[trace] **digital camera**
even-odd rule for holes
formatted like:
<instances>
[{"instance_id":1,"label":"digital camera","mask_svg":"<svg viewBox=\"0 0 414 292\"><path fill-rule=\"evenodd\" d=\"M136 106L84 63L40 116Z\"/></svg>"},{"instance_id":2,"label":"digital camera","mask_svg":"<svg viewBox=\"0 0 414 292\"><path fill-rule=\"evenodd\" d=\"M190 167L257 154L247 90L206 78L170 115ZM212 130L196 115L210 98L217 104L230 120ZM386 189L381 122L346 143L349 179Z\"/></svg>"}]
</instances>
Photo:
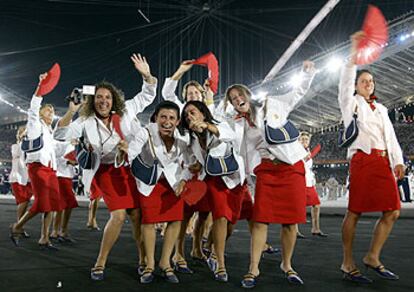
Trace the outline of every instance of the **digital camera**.
<instances>
[{"instance_id":1,"label":"digital camera","mask_svg":"<svg viewBox=\"0 0 414 292\"><path fill-rule=\"evenodd\" d=\"M77 88L79 87L74 88L70 96L69 96L65 98L69 101L71 101L76 105L82 103L87 95L95 95L95 86L87 85L85 85L81 88Z\"/></svg>"}]
</instances>

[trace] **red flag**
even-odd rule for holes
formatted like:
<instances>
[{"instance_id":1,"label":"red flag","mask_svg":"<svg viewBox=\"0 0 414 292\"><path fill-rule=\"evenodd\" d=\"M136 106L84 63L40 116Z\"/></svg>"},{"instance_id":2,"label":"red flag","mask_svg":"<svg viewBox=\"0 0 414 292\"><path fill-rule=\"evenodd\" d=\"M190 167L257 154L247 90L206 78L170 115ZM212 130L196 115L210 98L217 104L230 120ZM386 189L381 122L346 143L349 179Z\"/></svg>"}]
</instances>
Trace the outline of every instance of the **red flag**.
<instances>
[{"instance_id":1,"label":"red flag","mask_svg":"<svg viewBox=\"0 0 414 292\"><path fill-rule=\"evenodd\" d=\"M47 77L43 80L41 82L39 86L39 89L37 93L38 96L43 96L49 93L55 88L59 81L61 73L60 65L56 62L52 67L47 73Z\"/></svg>"},{"instance_id":2,"label":"red flag","mask_svg":"<svg viewBox=\"0 0 414 292\"><path fill-rule=\"evenodd\" d=\"M219 71L218 62L216 56L211 52L208 53L200 57L191 63L196 65L207 66L210 85L211 90L216 94L218 90L219 75Z\"/></svg>"},{"instance_id":3,"label":"red flag","mask_svg":"<svg viewBox=\"0 0 414 292\"><path fill-rule=\"evenodd\" d=\"M192 179L186 183L184 191L180 195L183 200L189 205L194 205L198 202L203 198L207 191L207 186L205 182L204 181L200 181L196 179Z\"/></svg>"},{"instance_id":4,"label":"red flag","mask_svg":"<svg viewBox=\"0 0 414 292\"><path fill-rule=\"evenodd\" d=\"M365 37L359 42L358 46L358 50L356 60L356 64L361 65L369 64L373 62L379 58L384 47L388 40L388 33L387 22L381 11L375 6L369 4L368 9L365 17L362 29L365 33Z\"/></svg>"},{"instance_id":5,"label":"red flag","mask_svg":"<svg viewBox=\"0 0 414 292\"><path fill-rule=\"evenodd\" d=\"M319 144L315 146L311 151L310 158L314 158L321 150L321 144Z\"/></svg>"}]
</instances>

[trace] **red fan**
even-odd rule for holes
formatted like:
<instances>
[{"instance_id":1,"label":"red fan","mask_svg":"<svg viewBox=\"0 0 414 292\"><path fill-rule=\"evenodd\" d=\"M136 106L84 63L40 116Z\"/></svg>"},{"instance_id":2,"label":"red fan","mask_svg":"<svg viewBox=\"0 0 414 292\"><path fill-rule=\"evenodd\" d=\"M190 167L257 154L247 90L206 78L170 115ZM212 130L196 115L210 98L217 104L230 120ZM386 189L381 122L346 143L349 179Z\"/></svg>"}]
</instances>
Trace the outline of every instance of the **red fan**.
<instances>
[{"instance_id":1,"label":"red fan","mask_svg":"<svg viewBox=\"0 0 414 292\"><path fill-rule=\"evenodd\" d=\"M315 146L311 151L310 158L314 158L321 150L321 144L319 144Z\"/></svg>"},{"instance_id":2,"label":"red fan","mask_svg":"<svg viewBox=\"0 0 414 292\"><path fill-rule=\"evenodd\" d=\"M207 186L205 182L204 181L200 181L196 179L192 179L186 183L184 191L180 195L183 200L189 205L194 205L198 202L203 198L207 191Z\"/></svg>"},{"instance_id":3,"label":"red fan","mask_svg":"<svg viewBox=\"0 0 414 292\"><path fill-rule=\"evenodd\" d=\"M218 90L219 74L218 62L216 56L211 52L208 53L200 57L191 63L194 64L198 65L207 66L208 70L208 74L210 83L210 87L212 91L216 94Z\"/></svg>"},{"instance_id":4,"label":"red fan","mask_svg":"<svg viewBox=\"0 0 414 292\"><path fill-rule=\"evenodd\" d=\"M369 64L373 62L379 58L384 47L387 42L388 38L388 32L387 23L381 11L376 7L369 4L367 13L365 17L362 29L365 33L365 37L359 42L358 46L358 50L356 60L356 65L362 65Z\"/></svg>"},{"instance_id":5,"label":"red fan","mask_svg":"<svg viewBox=\"0 0 414 292\"><path fill-rule=\"evenodd\" d=\"M39 89L37 93L38 96L43 96L49 93L55 88L59 81L61 73L60 65L56 62L52 67L47 73L47 77L40 83Z\"/></svg>"}]
</instances>

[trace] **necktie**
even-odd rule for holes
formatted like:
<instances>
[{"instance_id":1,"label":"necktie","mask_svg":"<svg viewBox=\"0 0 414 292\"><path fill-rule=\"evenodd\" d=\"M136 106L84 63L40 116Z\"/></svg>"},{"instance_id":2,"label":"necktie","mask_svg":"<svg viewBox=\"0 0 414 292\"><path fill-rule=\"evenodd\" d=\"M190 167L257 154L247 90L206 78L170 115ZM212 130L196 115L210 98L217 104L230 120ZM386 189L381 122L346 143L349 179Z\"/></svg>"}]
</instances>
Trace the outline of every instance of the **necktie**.
<instances>
[{"instance_id":1,"label":"necktie","mask_svg":"<svg viewBox=\"0 0 414 292\"><path fill-rule=\"evenodd\" d=\"M254 127L255 126L254 124L251 120L250 113L246 113L248 112L244 113L240 113L235 116L235 120L236 119L244 118L246 120L250 127Z\"/></svg>"}]
</instances>

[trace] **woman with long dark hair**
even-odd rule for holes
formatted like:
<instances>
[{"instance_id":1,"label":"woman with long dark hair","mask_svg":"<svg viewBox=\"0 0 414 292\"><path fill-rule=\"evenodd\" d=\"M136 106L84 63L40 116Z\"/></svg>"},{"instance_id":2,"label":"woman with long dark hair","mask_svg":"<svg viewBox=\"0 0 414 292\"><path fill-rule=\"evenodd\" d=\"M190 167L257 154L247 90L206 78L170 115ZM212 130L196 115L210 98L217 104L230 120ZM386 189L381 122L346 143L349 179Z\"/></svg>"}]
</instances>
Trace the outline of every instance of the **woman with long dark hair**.
<instances>
[{"instance_id":1,"label":"woman with long dark hair","mask_svg":"<svg viewBox=\"0 0 414 292\"><path fill-rule=\"evenodd\" d=\"M361 214L365 212L382 212L382 217L376 222L370 247L363 259L365 266L371 269L380 277L391 280L397 280L399 276L385 268L380 259L382 248L400 214L400 202L396 179L404 178L404 166L402 152L386 108L378 102L375 93L375 81L372 73L366 69L358 71L355 61L358 44L364 36L364 32L357 32L351 36L351 59L343 69L339 85L339 104L345 125L350 125L355 111L357 115L357 124L359 133L355 141L349 146L347 157L351 160L350 165L349 200L348 209L342 225L343 259L341 267L344 279L360 283L369 283L373 281L360 273L354 260L352 252L356 226Z\"/></svg>"},{"instance_id":2,"label":"woman with long dark hair","mask_svg":"<svg viewBox=\"0 0 414 292\"><path fill-rule=\"evenodd\" d=\"M217 122L205 104L199 101L190 101L183 107L183 116L181 124L182 128L189 131L191 153L194 163L200 165L198 179L206 181L207 187L207 194L213 218L213 225L212 230L214 249L208 260L209 267L214 272L214 276L217 281L224 282L228 282L228 276L225 265L225 260L224 256L226 239L230 234L232 227L237 221L240 215L244 193L248 191L246 183L245 185L244 164L243 160L234 149L234 143L236 134L225 121ZM214 176L208 174L205 167L208 155L225 157L223 156L234 155L240 168L234 174Z\"/></svg>"}]
</instances>

